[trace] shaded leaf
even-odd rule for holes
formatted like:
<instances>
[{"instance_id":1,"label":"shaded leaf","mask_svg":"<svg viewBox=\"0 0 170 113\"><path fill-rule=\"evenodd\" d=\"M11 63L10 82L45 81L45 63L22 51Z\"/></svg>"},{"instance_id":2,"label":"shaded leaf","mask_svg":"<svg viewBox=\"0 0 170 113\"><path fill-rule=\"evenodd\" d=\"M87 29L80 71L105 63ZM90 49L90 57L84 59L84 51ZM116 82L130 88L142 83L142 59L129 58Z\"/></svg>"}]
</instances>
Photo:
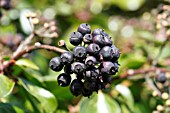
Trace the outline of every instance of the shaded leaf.
<instances>
[{"instance_id":1,"label":"shaded leaf","mask_svg":"<svg viewBox=\"0 0 170 113\"><path fill-rule=\"evenodd\" d=\"M1 75L0 73L0 98L1 98L5 97L11 93L14 87L15 83L16 82L11 81L9 78L4 75Z\"/></svg>"},{"instance_id":2,"label":"shaded leaf","mask_svg":"<svg viewBox=\"0 0 170 113\"><path fill-rule=\"evenodd\" d=\"M96 94L89 98L82 98L84 99L80 101L80 109L79 113L91 113L89 112L98 113L121 113L121 111L120 107L116 101L111 98L107 95L106 95L101 92L97 93L99 94Z\"/></svg>"},{"instance_id":3,"label":"shaded leaf","mask_svg":"<svg viewBox=\"0 0 170 113\"><path fill-rule=\"evenodd\" d=\"M0 113L23 113L25 112L21 109L8 103L0 103Z\"/></svg>"},{"instance_id":4,"label":"shaded leaf","mask_svg":"<svg viewBox=\"0 0 170 113\"><path fill-rule=\"evenodd\" d=\"M19 82L26 90L27 91L38 100L40 105L41 105L41 110L42 108L45 112L46 113L53 113L56 109L58 105L57 101L54 95L48 91L43 88L42 88L38 86L36 86L23 79L19 79Z\"/></svg>"},{"instance_id":5,"label":"shaded leaf","mask_svg":"<svg viewBox=\"0 0 170 113\"><path fill-rule=\"evenodd\" d=\"M16 65L21 66L23 66L31 68L37 70L40 68L31 61L32 60L26 59L20 59L16 61Z\"/></svg>"}]
</instances>

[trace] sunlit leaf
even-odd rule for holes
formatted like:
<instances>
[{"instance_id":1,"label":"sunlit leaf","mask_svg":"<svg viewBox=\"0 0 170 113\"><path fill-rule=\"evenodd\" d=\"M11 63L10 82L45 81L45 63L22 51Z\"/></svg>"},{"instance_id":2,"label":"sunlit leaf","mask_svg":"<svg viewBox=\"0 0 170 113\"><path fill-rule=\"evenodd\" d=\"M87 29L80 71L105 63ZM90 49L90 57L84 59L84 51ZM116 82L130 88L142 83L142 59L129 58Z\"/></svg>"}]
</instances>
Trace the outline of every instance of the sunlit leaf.
<instances>
[{"instance_id":1,"label":"sunlit leaf","mask_svg":"<svg viewBox=\"0 0 170 113\"><path fill-rule=\"evenodd\" d=\"M5 97L11 93L14 87L15 83L16 82L14 82L4 75L1 75L0 73L0 98L1 98Z\"/></svg>"},{"instance_id":2,"label":"sunlit leaf","mask_svg":"<svg viewBox=\"0 0 170 113\"><path fill-rule=\"evenodd\" d=\"M128 107L132 110L134 110L134 99L132 95L130 90L125 86L120 84L116 85L115 89L120 93L125 101L124 101L127 106L128 104Z\"/></svg>"},{"instance_id":3,"label":"sunlit leaf","mask_svg":"<svg viewBox=\"0 0 170 113\"><path fill-rule=\"evenodd\" d=\"M57 110L56 113L69 113L67 111L63 110Z\"/></svg>"},{"instance_id":4,"label":"sunlit leaf","mask_svg":"<svg viewBox=\"0 0 170 113\"><path fill-rule=\"evenodd\" d=\"M56 109L58 105L57 101L54 95L48 91L43 88L42 88L38 86L36 86L23 79L19 79L19 83L26 89L27 92L28 90L28 93L35 97L39 102L41 106L41 110L42 109L47 113L53 113Z\"/></svg>"},{"instance_id":5,"label":"sunlit leaf","mask_svg":"<svg viewBox=\"0 0 170 113\"><path fill-rule=\"evenodd\" d=\"M121 113L121 111L120 107L116 101L108 96L109 95L106 95L101 92L97 93L99 94L94 94L92 97L88 98L82 98L84 99L80 101L80 109L79 113L91 113L89 112L98 113Z\"/></svg>"},{"instance_id":6,"label":"sunlit leaf","mask_svg":"<svg viewBox=\"0 0 170 113\"><path fill-rule=\"evenodd\" d=\"M16 65L28 67L33 69L38 70L40 68L30 60L28 59L20 59L16 61Z\"/></svg>"}]
</instances>

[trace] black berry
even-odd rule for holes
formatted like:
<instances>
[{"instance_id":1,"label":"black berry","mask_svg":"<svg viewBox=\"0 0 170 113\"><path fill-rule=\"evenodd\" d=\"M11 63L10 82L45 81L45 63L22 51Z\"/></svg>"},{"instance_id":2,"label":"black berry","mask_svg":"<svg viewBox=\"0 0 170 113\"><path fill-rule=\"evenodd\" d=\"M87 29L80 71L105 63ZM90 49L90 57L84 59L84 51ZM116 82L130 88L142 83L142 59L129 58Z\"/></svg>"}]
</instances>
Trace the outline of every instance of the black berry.
<instances>
[{"instance_id":1,"label":"black berry","mask_svg":"<svg viewBox=\"0 0 170 113\"><path fill-rule=\"evenodd\" d=\"M101 68L101 74L104 75L115 75L118 70L118 69L117 65L109 61L104 61L103 63L102 61Z\"/></svg>"},{"instance_id":2,"label":"black berry","mask_svg":"<svg viewBox=\"0 0 170 113\"><path fill-rule=\"evenodd\" d=\"M76 96L80 95L82 93L83 89L83 84L81 80L75 79L74 79L71 84L70 86L70 90L73 95Z\"/></svg>"},{"instance_id":3,"label":"black berry","mask_svg":"<svg viewBox=\"0 0 170 113\"><path fill-rule=\"evenodd\" d=\"M82 43L83 37L83 35L79 32L73 32L70 36L70 43L76 46Z\"/></svg>"},{"instance_id":4,"label":"black berry","mask_svg":"<svg viewBox=\"0 0 170 113\"><path fill-rule=\"evenodd\" d=\"M99 54L102 56L103 60L111 60L114 56L114 52L112 48L108 46L104 46L101 50Z\"/></svg>"},{"instance_id":5,"label":"black berry","mask_svg":"<svg viewBox=\"0 0 170 113\"><path fill-rule=\"evenodd\" d=\"M67 64L64 68L64 72L68 74L73 74L73 71L71 69L71 64Z\"/></svg>"},{"instance_id":6,"label":"black berry","mask_svg":"<svg viewBox=\"0 0 170 113\"><path fill-rule=\"evenodd\" d=\"M87 23L84 23L80 24L77 31L83 34L83 35L88 34L92 33L91 32L91 28L90 25L87 24Z\"/></svg>"},{"instance_id":7,"label":"black berry","mask_svg":"<svg viewBox=\"0 0 170 113\"><path fill-rule=\"evenodd\" d=\"M73 54L70 52L65 52L63 53L62 53L60 57L62 62L64 65L69 64L73 62Z\"/></svg>"},{"instance_id":8,"label":"black berry","mask_svg":"<svg viewBox=\"0 0 170 113\"><path fill-rule=\"evenodd\" d=\"M105 46L105 43L104 36L100 35L97 35L93 37L93 43L95 43L99 45L101 47Z\"/></svg>"},{"instance_id":9,"label":"black berry","mask_svg":"<svg viewBox=\"0 0 170 113\"><path fill-rule=\"evenodd\" d=\"M98 44L92 43L88 45L87 49L87 53L89 53L91 55L98 55L98 54L100 50L100 48Z\"/></svg>"},{"instance_id":10,"label":"black berry","mask_svg":"<svg viewBox=\"0 0 170 113\"><path fill-rule=\"evenodd\" d=\"M71 76L65 73L60 74L57 78L57 80L59 85L64 87L69 85L71 81Z\"/></svg>"},{"instance_id":11,"label":"black berry","mask_svg":"<svg viewBox=\"0 0 170 113\"><path fill-rule=\"evenodd\" d=\"M107 36L104 36L104 45L107 46L111 46L112 44L112 42L111 37Z\"/></svg>"},{"instance_id":12,"label":"black berry","mask_svg":"<svg viewBox=\"0 0 170 113\"><path fill-rule=\"evenodd\" d=\"M99 75L99 70L96 68L88 70L87 70L85 74L85 76L88 80L92 81L96 81L98 79Z\"/></svg>"},{"instance_id":13,"label":"black berry","mask_svg":"<svg viewBox=\"0 0 170 113\"><path fill-rule=\"evenodd\" d=\"M82 80L84 77L85 76L84 73L79 73L81 74L76 74L76 78L79 80Z\"/></svg>"},{"instance_id":14,"label":"black berry","mask_svg":"<svg viewBox=\"0 0 170 113\"><path fill-rule=\"evenodd\" d=\"M93 92L92 91L85 88L83 88L82 94L84 97L88 97L89 98L92 94Z\"/></svg>"},{"instance_id":15,"label":"black berry","mask_svg":"<svg viewBox=\"0 0 170 113\"><path fill-rule=\"evenodd\" d=\"M90 34L85 34L83 38L83 42L86 44L88 44L92 42L92 35Z\"/></svg>"},{"instance_id":16,"label":"black berry","mask_svg":"<svg viewBox=\"0 0 170 113\"><path fill-rule=\"evenodd\" d=\"M106 83L111 83L111 76L109 75L103 75L102 78L103 82Z\"/></svg>"},{"instance_id":17,"label":"black berry","mask_svg":"<svg viewBox=\"0 0 170 113\"><path fill-rule=\"evenodd\" d=\"M97 61L95 57L93 56L88 56L85 61L85 64L87 68L89 68L94 67L97 63Z\"/></svg>"},{"instance_id":18,"label":"black berry","mask_svg":"<svg viewBox=\"0 0 170 113\"><path fill-rule=\"evenodd\" d=\"M94 91L98 91L98 85L96 81L91 81L87 79L84 81L84 87L89 90Z\"/></svg>"},{"instance_id":19,"label":"black berry","mask_svg":"<svg viewBox=\"0 0 170 113\"><path fill-rule=\"evenodd\" d=\"M49 63L49 67L54 71L61 71L63 67L63 65L61 61L61 58L59 57L55 57L51 59Z\"/></svg>"},{"instance_id":20,"label":"black berry","mask_svg":"<svg viewBox=\"0 0 170 113\"><path fill-rule=\"evenodd\" d=\"M75 62L71 65L71 69L74 73L79 74L83 73L84 72L86 68L84 64L80 62Z\"/></svg>"},{"instance_id":21,"label":"black berry","mask_svg":"<svg viewBox=\"0 0 170 113\"><path fill-rule=\"evenodd\" d=\"M83 46L76 46L73 50L74 59L75 58L78 60L82 60L86 57L87 51L86 53L86 48Z\"/></svg>"},{"instance_id":22,"label":"black berry","mask_svg":"<svg viewBox=\"0 0 170 113\"><path fill-rule=\"evenodd\" d=\"M120 56L120 52L118 48L113 45L111 46L113 54L112 55L112 61L117 61Z\"/></svg>"},{"instance_id":23,"label":"black berry","mask_svg":"<svg viewBox=\"0 0 170 113\"><path fill-rule=\"evenodd\" d=\"M161 74L157 75L156 80L161 83L165 83L167 79L166 75L164 74L166 73L159 73Z\"/></svg>"},{"instance_id":24,"label":"black berry","mask_svg":"<svg viewBox=\"0 0 170 113\"><path fill-rule=\"evenodd\" d=\"M99 28L95 29L92 33L92 35L93 37L97 35L102 35L102 32L105 30Z\"/></svg>"}]
</instances>

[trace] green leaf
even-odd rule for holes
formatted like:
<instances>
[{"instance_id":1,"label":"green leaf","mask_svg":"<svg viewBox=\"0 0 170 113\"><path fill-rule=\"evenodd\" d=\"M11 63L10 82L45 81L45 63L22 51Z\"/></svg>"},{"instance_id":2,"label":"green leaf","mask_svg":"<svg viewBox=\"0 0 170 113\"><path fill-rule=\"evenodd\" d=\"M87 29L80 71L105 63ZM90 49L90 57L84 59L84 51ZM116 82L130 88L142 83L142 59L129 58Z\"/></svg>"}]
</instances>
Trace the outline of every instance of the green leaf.
<instances>
[{"instance_id":1,"label":"green leaf","mask_svg":"<svg viewBox=\"0 0 170 113\"><path fill-rule=\"evenodd\" d=\"M57 101L54 95L48 91L38 86L36 86L23 79L19 79L20 86L21 84L26 90L26 91L36 98L38 100L41 107L41 109L44 109L42 110L46 112L44 113L53 113L56 109L58 105Z\"/></svg>"},{"instance_id":2,"label":"green leaf","mask_svg":"<svg viewBox=\"0 0 170 113\"><path fill-rule=\"evenodd\" d=\"M15 109L16 113L25 113L23 110L15 106L12 107Z\"/></svg>"},{"instance_id":3,"label":"green leaf","mask_svg":"<svg viewBox=\"0 0 170 113\"><path fill-rule=\"evenodd\" d=\"M68 111L62 110L57 110L56 113L68 113Z\"/></svg>"},{"instance_id":4,"label":"green leaf","mask_svg":"<svg viewBox=\"0 0 170 113\"><path fill-rule=\"evenodd\" d=\"M119 92L125 101L124 101L127 106L128 104L128 106L133 112L134 108L134 99L131 92L126 86L119 84L120 85L116 85L115 89Z\"/></svg>"},{"instance_id":5,"label":"green leaf","mask_svg":"<svg viewBox=\"0 0 170 113\"><path fill-rule=\"evenodd\" d=\"M129 54L122 56L120 60L120 61L121 66L119 67L123 69L128 67L129 68L136 69L140 67L146 62L146 58L144 56L140 55L137 53L129 53Z\"/></svg>"},{"instance_id":6,"label":"green leaf","mask_svg":"<svg viewBox=\"0 0 170 113\"><path fill-rule=\"evenodd\" d=\"M0 113L16 113L14 108L12 107L13 106L7 103L0 103Z\"/></svg>"},{"instance_id":7,"label":"green leaf","mask_svg":"<svg viewBox=\"0 0 170 113\"><path fill-rule=\"evenodd\" d=\"M14 87L15 83L16 82L11 81L9 78L4 75L1 75L0 73L0 98L4 98L5 97L11 93Z\"/></svg>"},{"instance_id":8,"label":"green leaf","mask_svg":"<svg viewBox=\"0 0 170 113\"><path fill-rule=\"evenodd\" d=\"M23 66L31 68L37 70L39 70L39 67L32 62L31 60L27 59L20 59L16 61L16 65L21 66Z\"/></svg>"},{"instance_id":9,"label":"green leaf","mask_svg":"<svg viewBox=\"0 0 170 113\"><path fill-rule=\"evenodd\" d=\"M120 107L116 101L111 98L107 95L103 94L101 91L97 94L96 94L89 98L82 98L84 99L80 101L80 109L79 113L91 113L89 112L98 113L121 113L121 111Z\"/></svg>"},{"instance_id":10,"label":"green leaf","mask_svg":"<svg viewBox=\"0 0 170 113\"><path fill-rule=\"evenodd\" d=\"M0 103L0 113L24 113L24 111L16 106L14 106L8 103Z\"/></svg>"}]
</instances>

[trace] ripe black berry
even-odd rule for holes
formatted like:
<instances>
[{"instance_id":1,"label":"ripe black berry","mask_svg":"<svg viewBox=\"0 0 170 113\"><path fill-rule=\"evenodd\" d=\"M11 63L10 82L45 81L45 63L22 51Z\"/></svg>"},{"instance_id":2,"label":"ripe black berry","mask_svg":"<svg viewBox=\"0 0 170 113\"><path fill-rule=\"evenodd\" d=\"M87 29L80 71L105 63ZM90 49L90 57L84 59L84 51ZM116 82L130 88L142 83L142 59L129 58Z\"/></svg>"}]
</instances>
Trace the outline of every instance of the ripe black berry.
<instances>
[{"instance_id":1,"label":"ripe black berry","mask_svg":"<svg viewBox=\"0 0 170 113\"><path fill-rule=\"evenodd\" d=\"M100 49L99 45L94 43L92 43L88 45L87 49L87 53L89 53L91 55L97 55L99 53Z\"/></svg>"},{"instance_id":2,"label":"ripe black berry","mask_svg":"<svg viewBox=\"0 0 170 113\"><path fill-rule=\"evenodd\" d=\"M49 63L50 68L54 71L61 71L63 67L63 64L61 62L61 58L59 57L55 57L51 59Z\"/></svg>"},{"instance_id":3,"label":"ripe black berry","mask_svg":"<svg viewBox=\"0 0 170 113\"><path fill-rule=\"evenodd\" d=\"M84 72L86 68L84 64L80 62L75 62L71 65L71 69L74 73L79 74L83 73Z\"/></svg>"},{"instance_id":4,"label":"ripe black berry","mask_svg":"<svg viewBox=\"0 0 170 113\"><path fill-rule=\"evenodd\" d=\"M93 92L92 91L85 88L83 88L83 90L82 94L84 97L88 97L89 98L92 94Z\"/></svg>"},{"instance_id":5,"label":"ripe black berry","mask_svg":"<svg viewBox=\"0 0 170 113\"><path fill-rule=\"evenodd\" d=\"M90 34L85 34L83 38L83 42L86 44L88 44L92 42L92 35Z\"/></svg>"},{"instance_id":6,"label":"ripe black berry","mask_svg":"<svg viewBox=\"0 0 170 113\"><path fill-rule=\"evenodd\" d=\"M73 74L73 71L71 69L71 64L67 64L64 68L64 72L68 74Z\"/></svg>"},{"instance_id":7,"label":"ripe black berry","mask_svg":"<svg viewBox=\"0 0 170 113\"><path fill-rule=\"evenodd\" d=\"M102 78L103 82L106 83L111 83L111 76L109 75L103 75Z\"/></svg>"},{"instance_id":8,"label":"ripe black berry","mask_svg":"<svg viewBox=\"0 0 170 113\"><path fill-rule=\"evenodd\" d=\"M64 87L69 85L71 81L71 76L65 73L60 74L57 78L57 80L59 85Z\"/></svg>"},{"instance_id":9,"label":"ripe black berry","mask_svg":"<svg viewBox=\"0 0 170 113\"><path fill-rule=\"evenodd\" d=\"M95 57L93 56L88 56L85 61L85 64L87 68L90 68L95 66L97 62Z\"/></svg>"},{"instance_id":10,"label":"ripe black berry","mask_svg":"<svg viewBox=\"0 0 170 113\"><path fill-rule=\"evenodd\" d=\"M91 32L91 28L90 25L87 24L87 23L84 23L80 24L77 31L83 34L83 35L88 34L92 33Z\"/></svg>"},{"instance_id":11,"label":"ripe black berry","mask_svg":"<svg viewBox=\"0 0 170 113\"><path fill-rule=\"evenodd\" d=\"M75 58L78 60L82 60L86 57L87 51L86 53L86 48L83 46L76 46L73 50L74 59Z\"/></svg>"},{"instance_id":12,"label":"ripe black berry","mask_svg":"<svg viewBox=\"0 0 170 113\"><path fill-rule=\"evenodd\" d=\"M112 41L110 37L108 36L104 36L104 45L107 46L111 46L112 45Z\"/></svg>"},{"instance_id":13,"label":"ripe black berry","mask_svg":"<svg viewBox=\"0 0 170 113\"><path fill-rule=\"evenodd\" d=\"M104 75L112 75L117 74L115 73L119 70L118 69L117 65L109 61L104 61L103 63L102 61L101 68L101 74Z\"/></svg>"},{"instance_id":14,"label":"ripe black berry","mask_svg":"<svg viewBox=\"0 0 170 113\"><path fill-rule=\"evenodd\" d=\"M77 96L81 94L83 90L83 84L81 80L75 79L74 79L71 84L70 86L70 90L73 95Z\"/></svg>"},{"instance_id":15,"label":"ripe black berry","mask_svg":"<svg viewBox=\"0 0 170 113\"><path fill-rule=\"evenodd\" d=\"M84 81L84 87L89 90L94 91L98 91L98 85L96 81L91 81L87 79Z\"/></svg>"},{"instance_id":16,"label":"ripe black berry","mask_svg":"<svg viewBox=\"0 0 170 113\"><path fill-rule=\"evenodd\" d=\"M83 35L79 32L73 32L70 36L70 43L76 46L82 43L83 37Z\"/></svg>"},{"instance_id":17,"label":"ripe black berry","mask_svg":"<svg viewBox=\"0 0 170 113\"><path fill-rule=\"evenodd\" d=\"M73 62L73 54L70 52L65 52L63 53L62 53L60 57L62 62L64 65L69 64Z\"/></svg>"},{"instance_id":18,"label":"ripe black berry","mask_svg":"<svg viewBox=\"0 0 170 113\"><path fill-rule=\"evenodd\" d=\"M93 37L97 35L102 35L102 32L105 30L99 28L95 29L92 33L92 35Z\"/></svg>"},{"instance_id":19,"label":"ripe black berry","mask_svg":"<svg viewBox=\"0 0 170 113\"><path fill-rule=\"evenodd\" d=\"M108 46L104 46L101 50L99 54L103 56L101 57L105 60L111 60L114 56L114 52L112 48Z\"/></svg>"},{"instance_id":20,"label":"ripe black berry","mask_svg":"<svg viewBox=\"0 0 170 113\"><path fill-rule=\"evenodd\" d=\"M161 83L165 83L167 79L166 75L164 74L166 73L159 73L161 74L157 75L156 80Z\"/></svg>"},{"instance_id":21,"label":"ripe black berry","mask_svg":"<svg viewBox=\"0 0 170 113\"><path fill-rule=\"evenodd\" d=\"M113 54L112 55L112 61L117 61L120 56L120 52L118 48L113 45L111 46Z\"/></svg>"},{"instance_id":22,"label":"ripe black berry","mask_svg":"<svg viewBox=\"0 0 170 113\"><path fill-rule=\"evenodd\" d=\"M86 71L85 76L88 80L92 81L96 81L98 79L99 75L99 70L96 68L92 68L94 69L88 70Z\"/></svg>"},{"instance_id":23,"label":"ripe black berry","mask_svg":"<svg viewBox=\"0 0 170 113\"><path fill-rule=\"evenodd\" d=\"M97 35L93 37L93 43L95 43L99 45L100 47L105 46L105 43L104 36L100 35Z\"/></svg>"},{"instance_id":24,"label":"ripe black berry","mask_svg":"<svg viewBox=\"0 0 170 113\"><path fill-rule=\"evenodd\" d=\"M79 73L81 74L76 74L76 78L79 80L82 80L84 77L85 76L84 73Z\"/></svg>"}]
</instances>

